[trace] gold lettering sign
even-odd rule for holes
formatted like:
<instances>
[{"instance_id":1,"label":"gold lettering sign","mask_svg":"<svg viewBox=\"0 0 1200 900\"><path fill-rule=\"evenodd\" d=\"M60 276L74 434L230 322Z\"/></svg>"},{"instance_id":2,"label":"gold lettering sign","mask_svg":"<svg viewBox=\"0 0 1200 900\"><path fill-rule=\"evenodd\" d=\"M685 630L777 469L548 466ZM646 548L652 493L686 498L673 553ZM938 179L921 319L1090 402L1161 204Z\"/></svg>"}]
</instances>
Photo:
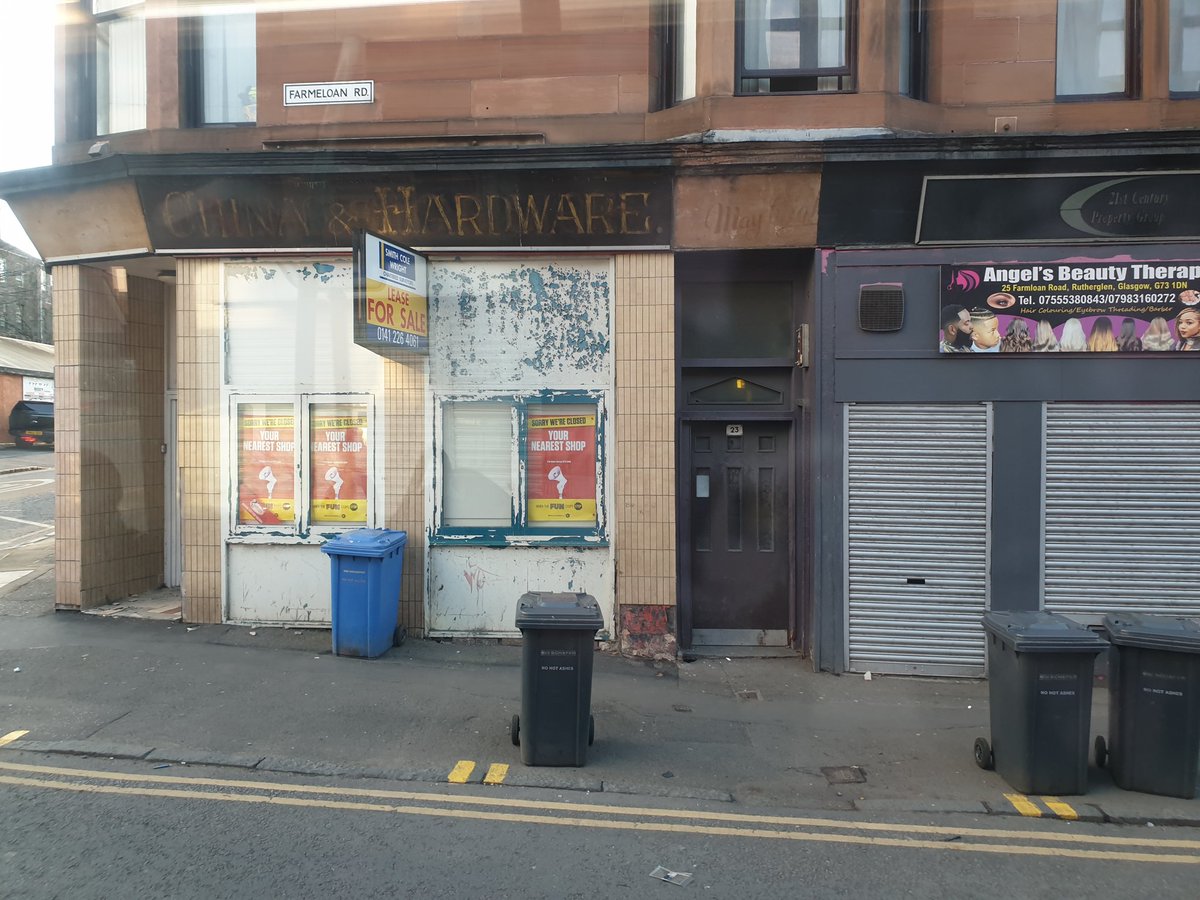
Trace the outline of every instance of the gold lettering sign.
<instances>
[{"instance_id":1,"label":"gold lettering sign","mask_svg":"<svg viewBox=\"0 0 1200 900\"><path fill-rule=\"evenodd\" d=\"M384 178L368 183L359 180L335 179L303 181L286 177L226 178L209 180L140 178L139 189L145 198L152 237L157 248L199 248L348 246L355 231L364 229L404 244L420 246L587 245L670 245L671 192L668 180L656 177L591 176L561 177L543 184L527 175L488 186L482 176L459 176L444 186Z\"/></svg>"}]
</instances>

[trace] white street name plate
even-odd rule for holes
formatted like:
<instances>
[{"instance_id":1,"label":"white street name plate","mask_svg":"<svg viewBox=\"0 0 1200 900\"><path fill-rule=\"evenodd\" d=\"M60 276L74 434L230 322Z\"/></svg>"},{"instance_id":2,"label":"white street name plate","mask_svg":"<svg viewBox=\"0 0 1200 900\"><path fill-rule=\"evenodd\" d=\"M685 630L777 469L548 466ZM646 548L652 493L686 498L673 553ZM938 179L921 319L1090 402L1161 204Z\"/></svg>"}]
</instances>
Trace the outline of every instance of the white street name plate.
<instances>
[{"instance_id":1,"label":"white street name plate","mask_svg":"<svg viewBox=\"0 0 1200 900\"><path fill-rule=\"evenodd\" d=\"M374 102L374 81L355 81L353 82L298 83L284 84L284 106L292 106L346 104L368 104Z\"/></svg>"}]
</instances>

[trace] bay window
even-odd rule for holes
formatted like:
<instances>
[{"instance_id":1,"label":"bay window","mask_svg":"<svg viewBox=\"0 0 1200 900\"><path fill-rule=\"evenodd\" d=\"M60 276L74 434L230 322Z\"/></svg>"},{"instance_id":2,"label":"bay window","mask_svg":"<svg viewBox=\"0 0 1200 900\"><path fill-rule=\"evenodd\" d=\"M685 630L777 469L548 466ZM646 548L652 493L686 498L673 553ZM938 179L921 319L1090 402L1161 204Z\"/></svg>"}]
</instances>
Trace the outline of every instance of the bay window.
<instances>
[{"instance_id":1,"label":"bay window","mask_svg":"<svg viewBox=\"0 0 1200 900\"><path fill-rule=\"evenodd\" d=\"M1057 14L1056 93L1059 99L1092 99L1129 96L1134 93L1127 74L1134 70L1130 64L1129 29L1129 0L1059 0Z\"/></svg>"},{"instance_id":2,"label":"bay window","mask_svg":"<svg viewBox=\"0 0 1200 900\"><path fill-rule=\"evenodd\" d=\"M1200 96L1200 0L1170 0L1170 91L1172 96Z\"/></svg>"},{"instance_id":3,"label":"bay window","mask_svg":"<svg viewBox=\"0 0 1200 900\"><path fill-rule=\"evenodd\" d=\"M930 35L929 37L929 0L900 0L899 8L901 35L899 77L899 90L901 94L917 100L928 100Z\"/></svg>"},{"instance_id":4,"label":"bay window","mask_svg":"<svg viewBox=\"0 0 1200 900\"><path fill-rule=\"evenodd\" d=\"M209 14L181 23L182 51L181 81L185 91L185 118L188 124L195 126L209 125L254 124L257 117L257 90L256 15L252 11L244 13Z\"/></svg>"},{"instance_id":5,"label":"bay window","mask_svg":"<svg viewBox=\"0 0 1200 900\"><path fill-rule=\"evenodd\" d=\"M94 67L95 109L95 134L102 135L144 129L146 125L147 88L146 65L146 34L142 3L135 0L92 0L91 9L95 23Z\"/></svg>"},{"instance_id":6,"label":"bay window","mask_svg":"<svg viewBox=\"0 0 1200 900\"><path fill-rule=\"evenodd\" d=\"M661 6L663 18L659 30L661 37L661 87L660 108L667 108L696 97L697 55L697 0L670 0Z\"/></svg>"},{"instance_id":7,"label":"bay window","mask_svg":"<svg viewBox=\"0 0 1200 900\"><path fill-rule=\"evenodd\" d=\"M737 60L739 94L849 90L853 88L849 63L851 56L851 0L739 0Z\"/></svg>"}]
</instances>

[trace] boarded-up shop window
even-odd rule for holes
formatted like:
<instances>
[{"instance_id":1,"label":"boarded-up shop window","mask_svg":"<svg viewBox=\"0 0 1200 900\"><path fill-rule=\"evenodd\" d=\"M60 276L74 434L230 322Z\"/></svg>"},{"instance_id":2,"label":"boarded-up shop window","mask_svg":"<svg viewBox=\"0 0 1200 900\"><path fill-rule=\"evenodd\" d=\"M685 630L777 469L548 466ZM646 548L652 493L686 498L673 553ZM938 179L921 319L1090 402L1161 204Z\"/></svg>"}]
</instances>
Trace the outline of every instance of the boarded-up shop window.
<instances>
[{"instance_id":1,"label":"boarded-up shop window","mask_svg":"<svg viewBox=\"0 0 1200 900\"><path fill-rule=\"evenodd\" d=\"M513 491L514 475L513 467L514 429L512 404L500 402L463 402L446 404L443 413L442 463L444 483L442 523L449 527L485 527L508 528L514 515Z\"/></svg>"},{"instance_id":2,"label":"boarded-up shop window","mask_svg":"<svg viewBox=\"0 0 1200 900\"><path fill-rule=\"evenodd\" d=\"M382 384L383 359L353 342L353 307L351 266L347 258L327 261L282 260L225 263L225 308L227 343L225 379L227 385L262 391L308 391L337 392L371 390Z\"/></svg>"},{"instance_id":3,"label":"boarded-up shop window","mask_svg":"<svg viewBox=\"0 0 1200 900\"><path fill-rule=\"evenodd\" d=\"M501 542L526 534L554 532L565 540L594 540L601 525L599 486L602 482L603 412L599 401L570 394L554 394L544 398L495 397L487 400L446 401L440 406L441 486L437 536L457 541L467 538Z\"/></svg>"}]
</instances>

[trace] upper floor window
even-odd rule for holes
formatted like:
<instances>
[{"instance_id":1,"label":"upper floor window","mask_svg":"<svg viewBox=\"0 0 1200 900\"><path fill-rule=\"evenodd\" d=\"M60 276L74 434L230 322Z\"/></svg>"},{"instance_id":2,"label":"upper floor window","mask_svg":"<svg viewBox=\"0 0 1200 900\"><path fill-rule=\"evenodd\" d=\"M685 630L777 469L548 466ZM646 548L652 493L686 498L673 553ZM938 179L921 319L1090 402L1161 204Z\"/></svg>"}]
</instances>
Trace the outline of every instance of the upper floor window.
<instances>
[{"instance_id":1,"label":"upper floor window","mask_svg":"<svg viewBox=\"0 0 1200 900\"><path fill-rule=\"evenodd\" d=\"M849 64L852 33L848 11L850 0L740 0L738 22L738 94L761 93L840 91L854 88Z\"/></svg>"},{"instance_id":2,"label":"upper floor window","mask_svg":"<svg viewBox=\"0 0 1200 900\"><path fill-rule=\"evenodd\" d=\"M185 87L185 119L190 125L251 124L256 121L256 16L252 12L208 15L188 21L183 28L183 67L181 82Z\"/></svg>"},{"instance_id":3,"label":"upper floor window","mask_svg":"<svg viewBox=\"0 0 1200 900\"><path fill-rule=\"evenodd\" d=\"M662 18L659 25L662 51L661 64L661 85L660 108L667 108L696 96L697 0L673 0L662 5Z\"/></svg>"},{"instance_id":4,"label":"upper floor window","mask_svg":"<svg viewBox=\"0 0 1200 900\"><path fill-rule=\"evenodd\" d=\"M900 0L899 5L901 37L900 53L899 88L901 94L917 100L928 100L928 59L929 55L928 0Z\"/></svg>"},{"instance_id":5,"label":"upper floor window","mask_svg":"<svg viewBox=\"0 0 1200 900\"><path fill-rule=\"evenodd\" d=\"M1056 94L1059 99L1120 97L1134 94L1127 75L1132 69L1129 58L1129 0L1059 0L1057 15Z\"/></svg>"},{"instance_id":6,"label":"upper floor window","mask_svg":"<svg viewBox=\"0 0 1200 900\"><path fill-rule=\"evenodd\" d=\"M1200 0L1170 0L1170 91L1173 96L1200 96Z\"/></svg>"},{"instance_id":7,"label":"upper floor window","mask_svg":"<svg viewBox=\"0 0 1200 900\"><path fill-rule=\"evenodd\" d=\"M142 129L146 128L146 37L142 3L131 0L91 0L91 9L95 22L94 84L95 90L96 134L101 135Z\"/></svg>"}]
</instances>

